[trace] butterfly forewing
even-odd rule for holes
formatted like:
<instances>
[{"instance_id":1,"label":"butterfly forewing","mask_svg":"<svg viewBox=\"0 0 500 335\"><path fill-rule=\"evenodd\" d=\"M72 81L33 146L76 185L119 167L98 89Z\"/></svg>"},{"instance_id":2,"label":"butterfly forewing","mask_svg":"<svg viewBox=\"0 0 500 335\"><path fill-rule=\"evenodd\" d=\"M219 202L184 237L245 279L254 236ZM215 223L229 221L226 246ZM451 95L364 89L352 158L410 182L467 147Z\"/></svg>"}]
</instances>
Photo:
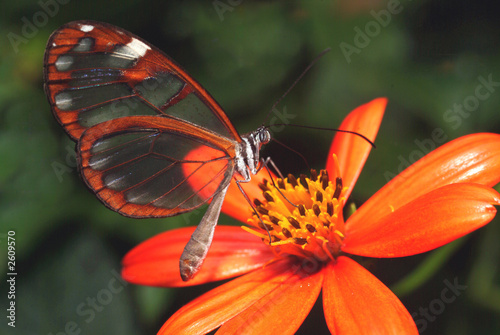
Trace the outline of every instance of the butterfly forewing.
<instances>
[{"instance_id":1,"label":"butterfly forewing","mask_svg":"<svg viewBox=\"0 0 500 335\"><path fill-rule=\"evenodd\" d=\"M144 115L168 117L186 121L207 129L233 140L241 141L237 132L214 99L195 81L190 77L173 61L159 50L127 31L107 24L90 21L80 21L66 24L51 35L46 49L44 71L46 92L55 116L73 139L78 140L85 129L105 121L127 116Z\"/></svg>"},{"instance_id":2,"label":"butterfly forewing","mask_svg":"<svg viewBox=\"0 0 500 335\"><path fill-rule=\"evenodd\" d=\"M232 141L222 141L212 133L198 129L194 126L170 119L144 116L140 117L129 117L105 122L91 128L82 135L79 147L79 155L81 162L81 172L88 185L104 203L114 210L131 217L158 217L175 215L192 210L202 205L228 183L233 174L234 166L233 160L235 147ZM193 183L192 179L206 180L205 184ZM196 129L198 137L191 136Z\"/></svg>"}]
</instances>

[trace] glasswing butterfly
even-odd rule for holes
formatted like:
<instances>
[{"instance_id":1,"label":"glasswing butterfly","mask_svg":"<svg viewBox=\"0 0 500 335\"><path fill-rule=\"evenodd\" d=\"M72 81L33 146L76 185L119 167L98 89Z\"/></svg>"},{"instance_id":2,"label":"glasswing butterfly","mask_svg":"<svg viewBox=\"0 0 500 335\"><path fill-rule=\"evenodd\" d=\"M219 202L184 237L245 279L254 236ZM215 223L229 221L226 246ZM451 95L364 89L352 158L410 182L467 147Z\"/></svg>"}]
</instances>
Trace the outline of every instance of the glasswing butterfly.
<instances>
[{"instance_id":1,"label":"glasswing butterfly","mask_svg":"<svg viewBox=\"0 0 500 335\"><path fill-rule=\"evenodd\" d=\"M183 280L190 280L200 268L211 244L215 227L227 189L233 176L237 182L248 182L252 174L256 174L260 166L259 149L271 139L270 133L264 126L241 137L216 101L178 65L161 51L130 32L109 24L91 21L75 21L64 25L55 31L48 40L44 60L44 75L45 91L55 117L72 139L77 142L77 158L80 174L87 185L107 207L125 216L136 218L168 217L191 211L209 202L208 209L186 246L180 260L180 273ZM192 181L197 180L209 180L203 186Z\"/></svg>"}]
</instances>

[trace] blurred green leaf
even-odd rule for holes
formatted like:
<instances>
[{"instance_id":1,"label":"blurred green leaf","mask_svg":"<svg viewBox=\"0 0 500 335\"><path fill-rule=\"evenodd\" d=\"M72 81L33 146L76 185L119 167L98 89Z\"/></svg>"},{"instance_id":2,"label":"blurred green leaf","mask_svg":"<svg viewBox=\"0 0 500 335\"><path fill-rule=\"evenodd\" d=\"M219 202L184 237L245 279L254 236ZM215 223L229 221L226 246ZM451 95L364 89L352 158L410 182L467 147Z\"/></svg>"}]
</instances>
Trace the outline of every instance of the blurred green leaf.
<instances>
[{"instance_id":1,"label":"blurred green leaf","mask_svg":"<svg viewBox=\"0 0 500 335\"><path fill-rule=\"evenodd\" d=\"M69 333L80 330L82 334L108 334L117 332L121 334L137 334L135 323L135 314L130 305L130 298L128 292L129 284L120 277L120 266L118 260L113 256L109 249L103 246L103 241L89 234L83 234L71 237L68 241L56 240L54 244L60 246L60 250L56 254L46 253L39 258L33 267L24 267L18 265L16 281L16 334L56 334L62 332ZM7 322L2 322L0 326L4 333L9 333ZM23 236L16 235L18 241Z\"/></svg>"},{"instance_id":2,"label":"blurred green leaf","mask_svg":"<svg viewBox=\"0 0 500 335\"><path fill-rule=\"evenodd\" d=\"M402 12L391 15L388 24L377 28L377 16L388 8L389 1L279 1L227 2L229 9L221 14L212 2L180 1L173 2L126 0L119 3L96 1L58 3L56 12L36 27L36 32L26 37L26 22L33 23L34 15L43 16L44 8L52 0L32 1L3 2L0 17L0 151L0 248L4 247L2 238L8 230L16 231L18 260L29 265L19 278L19 333L44 333L63 331L68 321L75 320L84 333L151 333L174 311L179 301L173 290L135 288L129 296L129 285L89 324L74 310L79 303L97 295L112 279L111 269L120 270L118 260L129 248L159 232L198 223L206 208L174 218L137 220L122 217L103 206L85 186L77 172L73 142L66 135L53 117L43 91L43 54L49 34L59 26L71 20L93 19L116 24L156 44L181 65L215 97L241 132L252 130L266 120L266 112L319 53L327 47L332 48L276 107L294 117L287 121L297 124L335 128L353 108L380 96L388 96L389 103L377 140L350 200L359 206L416 157L425 153L418 143L431 139L434 129L442 129L447 141L472 132L500 132L500 91L496 85L469 115L455 124L445 117L447 112L476 94L480 76L500 82L500 47L498 43L500 24L493 4L468 2L438 1L401 2ZM405 297L404 302L411 312L429 304L453 267L453 276L469 277L474 288L468 296L462 296L432 323L426 333L453 334L473 329L477 333L498 333L497 317L498 307L493 300L498 280L494 264L499 261L491 241L471 237L459 251L441 257L447 247L438 250L423 263L419 283L426 282L418 291ZM305 155L311 167L322 168L333 136L331 132L300 130L290 127L274 133L275 138ZM306 164L294 153L272 142L262 154L271 156L283 172L307 172ZM365 46L356 45L358 31L366 32L367 24L374 28ZM343 42L360 49L348 57L341 48ZM401 269L393 268L386 276L395 280L401 278ZM240 224L229 217L221 216L220 224ZM18 46L11 42L12 33L24 39ZM6 259L0 256L0 268L5 270ZM81 233L81 238L74 238L75 231ZM53 237L70 238L67 242Z\"/></svg>"}]
</instances>

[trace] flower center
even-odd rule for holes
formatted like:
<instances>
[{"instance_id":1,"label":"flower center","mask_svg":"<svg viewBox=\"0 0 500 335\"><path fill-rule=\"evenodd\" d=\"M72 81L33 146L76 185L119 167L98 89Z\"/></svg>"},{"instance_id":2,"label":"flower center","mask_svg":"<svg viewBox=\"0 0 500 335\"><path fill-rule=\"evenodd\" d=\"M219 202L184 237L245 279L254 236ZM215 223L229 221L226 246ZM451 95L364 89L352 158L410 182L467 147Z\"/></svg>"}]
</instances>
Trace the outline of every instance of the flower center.
<instances>
[{"instance_id":1,"label":"flower center","mask_svg":"<svg viewBox=\"0 0 500 335\"><path fill-rule=\"evenodd\" d=\"M292 174L283 179L279 178L271 182L265 180L263 184L259 185L263 192L264 201L254 200L255 207L260 216L255 215L247 221L254 228L242 227L247 231L262 238L263 242L270 245L279 254L289 254L307 258L313 257L322 261L333 260L340 250L344 236L344 223L342 211L345 200L344 195L347 189L343 187L341 178L337 177L334 183L330 181L327 171L321 170L319 174L312 169L310 179L301 174L298 181Z\"/></svg>"}]
</instances>

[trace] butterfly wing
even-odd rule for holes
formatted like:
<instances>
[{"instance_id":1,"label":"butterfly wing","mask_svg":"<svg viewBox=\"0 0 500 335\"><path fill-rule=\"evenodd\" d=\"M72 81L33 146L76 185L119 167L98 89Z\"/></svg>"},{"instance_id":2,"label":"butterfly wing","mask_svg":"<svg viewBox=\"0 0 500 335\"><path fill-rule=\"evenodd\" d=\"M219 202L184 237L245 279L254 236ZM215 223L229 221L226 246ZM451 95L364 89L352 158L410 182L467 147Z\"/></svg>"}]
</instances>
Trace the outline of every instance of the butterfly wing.
<instances>
[{"instance_id":1,"label":"butterfly wing","mask_svg":"<svg viewBox=\"0 0 500 335\"><path fill-rule=\"evenodd\" d=\"M241 138L221 108L207 92L178 65L161 51L129 32L108 24L91 21L76 21L64 25L53 33L48 42L44 62L44 77L46 94L56 118L66 131L74 140L78 140L86 129L102 122L128 116L157 116L178 119L212 131L222 136L240 142Z\"/></svg>"},{"instance_id":2,"label":"butterfly wing","mask_svg":"<svg viewBox=\"0 0 500 335\"><path fill-rule=\"evenodd\" d=\"M79 164L83 178L87 184L108 207L126 216L142 218L147 217L162 217L175 215L192 210L202 205L227 186L234 173L235 142L223 140L213 133L181 121L153 116L132 116L104 122L90 128L83 133L78 148ZM206 180L205 184L191 183L192 179Z\"/></svg>"},{"instance_id":3,"label":"butterfly wing","mask_svg":"<svg viewBox=\"0 0 500 335\"><path fill-rule=\"evenodd\" d=\"M44 68L45 89L55 117L74 140L78 141L80 170L85 182L108 207L124 215L132 217L161 217L174 215L189 211L205 203L221 190L221 186L227 185L234 171L234 148L241 138L218 104L203 88L173 61L159 50L131 33L112 25L91 21L76 21L67 24L55 31L49 39L45 55ZM210 181L201 187L191 181L202 176Z\"/></svg>"}]
</instances>

